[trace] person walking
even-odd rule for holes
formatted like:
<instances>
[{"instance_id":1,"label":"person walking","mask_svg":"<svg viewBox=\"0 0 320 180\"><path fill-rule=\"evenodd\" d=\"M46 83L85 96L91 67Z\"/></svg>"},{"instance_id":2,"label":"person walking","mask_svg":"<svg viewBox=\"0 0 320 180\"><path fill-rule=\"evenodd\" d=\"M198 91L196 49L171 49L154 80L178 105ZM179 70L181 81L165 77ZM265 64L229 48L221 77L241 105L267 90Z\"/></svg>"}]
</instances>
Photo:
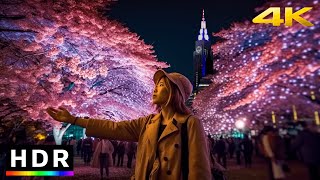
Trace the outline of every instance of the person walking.
<instances>
[{"instance_id":1,"label":"person walking","mask_svg":"<svg viewBox=\"0 0 320 180\"><path fill-rule=\"evenodd\" d=\"M240 138L236 138L235 141L235 145L236 159L237 165L241 165L241 156L242 158L241 154L242 152L241 146L241 142Z\"/></svg>"},{"instance_id":2,"label":"person walking","mask_svg":"<svg viewBox=\"0 0 320 180\"><path fill-rule=\"evenodd\" d=\"M83 158L82 149L81 151L82 142L82 138L80 138L77 143L77 154L78 156L80 152L81 154L81 158Z\"/></svg>"},{"instance_id":3,"label":"person walking","mask_svg":"<svg viewBox=\"0 0 320 180\"><path fill-rule=\"evenodd\" d=\"M132 163L134 155L136 152L136 147L137 149L136 144L135 142L127 142L126 145L126 152L128 159L127 163L127 167L130 168L132 167Z\"/></svg>"},{"instance_id":4,"label":"person walking","mask_svg":"<svg viewBox=\"0 0 320 180\"><path fill-rule=\"evenodd\" d=\"M249 138L247 134L246 135L245 133L244 138L241 144L243 148L243 152L245 164L245 167L251 167L252 163L253 146L253 145L252 141Z\"/></svg>"},{"instance_id":5,"label":"person walking","mask_svg":"<svg viewBox=\"0 0 320 180\"><path fill-rule=\"evenodd\" d=\"M155 86L152 97L152 101L157 107L158 113L149 115L133 120L125 120L118 122L107 120L87 118L82 118L71 115L69 111L62 107L55 109L51 107L47 109L48 114L57 121L75 124L86 128L86 135L110 139L114 139L138 142L136 166L133 179L146 179L153 180L157 179L161 180L170 179L186 179L209 180L211 179L210 161L204 128L199 118L191 114L191 110L187 108L185 104L192 92L192 84L186 77L179 73L168 73L161 69L154 74L153 79ZM186 134L188 145L186 148L182 142L181 137L182 127L186 127Z\"/></svg>"},{"instance_id":6,"label":"person walking","mask_svg":"<svg viewBox=\"0 0 320 180\"><path fill-rule=\"evenodd\" d=\"M283 163L285 155L284 152L285 151L284 144L281 140L280 136L277 133L276 129L270 126L265 126L263 130L262 131L262 137L261 135L262 141L262 149L263 153L267 159L268 164L268 168L269 178L272 180L278 179L278 180L286 178L285 177L285 173L282 168Z\"/></svg>"},{"instance_id":7,"label":"person walking","mask_svg":"<svg viewBox=\"0 0 320 180\"><path fill-rule=\"evenodd\" d=\"M116 166L116 156L118 153L118 141L114 140L112 140L111 143L113 144L114 150L112 154L113 162L113 166Z\"/></svg>"},{"instance_id":8,"label":"person walking","mask_svg":"<svg viewBox=\"0 0 320 180\"><path fill-rule=\"evenodd\" d=\"M103 170L105 167L106 172L106 176L109 177L109 167L112 166L112 162L113 162L112 158L112 154L114 150L112 143L108 140L106 139L102 139L99 141L98 142L93 155L93 158L91 166L95 168L100 168L100 171L101 179L103 179Z\"/></svg>"},{"instance_id":9,"label":"person walking","mask_svg":"<svg viewBox=\"0 0 320 180\"><path fill-rule=\"evenodd\" d=\"M218 157L218 162L220 165L221 163L223 167L226 168L227 164L226 163L226 152L227 154L226 147L226 143L223 138L222 136L221 136L219 141L217 142L216 146L216 150Z\"/></svg>"},{"instance_id":10,"label":"person walking","mask_svg":"<svg viewBox=\"0 0 320 180\"><path fill-rule=\"evenodd\" d=\"M228 149L229 154L230 158L231 159L232 159L234 155L235 147L234 139L232 137L227 140L229 140L228 143L229 144Z\"/></svg>"},{"instance_id":11,"label":"person walking","mask_svg":"<svg viewBox=\"0 0 320 180\"><path fill-rule=\"evenodd\" d=\"M73 154L75 154L76 150L76 139L73 137L72 137L69 142L69 145L71 145L73 149Z\"/></svg>"},{"instance_id":12,"label":"person walking","mask_svg":"<svg viewBox=\"0 0 320 180\"><path fill-rule=\"evenodd\" d=\"M82 147L84 154L84 163L85 165L89 165L89 164L91 160L92 152L93 142L91 138L92 137L87 137L87 138L83 140Z\"/></svg>"},{"instance_id":13,"label":"person walking","mask_svg":"<svg viewBox=\"0 0 320 180\"><path fill-rule=\"evenodd\" d=\"M125 142L121 141L120 142L118 145L117 150L118 155L117 153L118 157L117 166L120 167L118 166L122 167L123 166L123 162L125 153Z\"/></svg>"}]
</instances>

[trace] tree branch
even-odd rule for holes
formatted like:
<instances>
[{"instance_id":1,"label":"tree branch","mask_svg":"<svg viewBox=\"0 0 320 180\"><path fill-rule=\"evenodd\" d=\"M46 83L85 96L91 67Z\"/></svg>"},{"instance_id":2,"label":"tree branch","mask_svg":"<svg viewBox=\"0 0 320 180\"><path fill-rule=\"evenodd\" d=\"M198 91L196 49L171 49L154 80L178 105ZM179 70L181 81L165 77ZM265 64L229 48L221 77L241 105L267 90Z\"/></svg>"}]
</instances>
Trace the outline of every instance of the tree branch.
<instances>
[{"instance_id":1,"label":"tree branch","mask_svg":"<svg viewBox=\"0 0 320 180\"><path fill-rule=\"evenodd\" d=\"M6 29L0 28L0 32L6 32L4 31L9 32L15 32L30 33L39 33L37 32L32 30L26 29L28 30L14 29Z\"/></svg>"},{"instance_id":2,"label":"tree branch","mask_svg":"<svg viewBox=\"0 0 320 180\"><path fill-rule=\"evenodd\" d=\"M10 15L12 16L8 15L4 15L0 14L0 19L10 19L17 20L26 18L26 16L24 15Z\"/></svg>"},{"instance_id":3,"label":"tree branch","mask_svg":"<svg viewBox=\"0 0 320 180\"><path fill-rule=\"evenodd\" d=\"M23 111L22 109L16 109L18 110L11 111L3 116L0 116L0 119L3 119L9 115L16 112Z\"/></svg>"},{"instance_id":4,"label":"tree branch","mask_svg":"<svg viewBox=\"0 0 320 180\"><path fill-rule=\"evenodd\" d=\"M120 89L120 88L126 86L124 85L120 85L116 87L105 91L106 92L100 93L99 94L99 95L103 95L109 92L116 93L114 94L122 95L119 93L115 92L115 90Z\"/></svg>"}]
</instances>

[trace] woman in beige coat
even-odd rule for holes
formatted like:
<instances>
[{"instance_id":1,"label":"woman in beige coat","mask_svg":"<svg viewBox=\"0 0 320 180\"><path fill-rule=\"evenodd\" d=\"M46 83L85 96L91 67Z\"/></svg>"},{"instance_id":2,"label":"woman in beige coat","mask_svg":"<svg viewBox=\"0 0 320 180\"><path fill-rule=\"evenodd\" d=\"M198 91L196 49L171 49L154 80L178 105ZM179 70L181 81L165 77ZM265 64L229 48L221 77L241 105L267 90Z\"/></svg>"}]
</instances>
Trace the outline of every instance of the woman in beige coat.
<instances>
[{"instance_id":1,"label":"woman in beige coat","mask_svg":"<svg viewBox=\"0 0 320 180\"><path fill-rule=\"evenodd\" d=\"M103 177L103 170L105 167L106 171L106 175L108 178L109 174L109 167L112 166L113 161L112 156L112 154L114 150L112 143L108 140L106 139L102 139L98 142L93 155L93 160L91 166L95 168L100 168L100 170L101 180Z\"/></svg>"},{"instance_id":2,"label":"woman in beige coat","mask_svg":"<svg viewBox=\"0 0 320 180\"><path fill-rule=\"evenodd\" d=\"M51 117L58 121L72 123L86 128L86 135L109 139L114 139L128 141L138 141L135 173L132 179L143 180L147 179L156 180L165 180L169 179L176 180L184 179L195 180L211 180L210 162L210 158L203 126L200 120L195 116L191 114L190 110L186 107L185 103L192 92L192 85L186 77L178 73L167 73L163 70L158 70L155 74L153 79L155 84L155 87L152 98L153 104L157 105L159 112L158 114L153 114L133 120L127 120L119 122L114 122L109 120L91 119L80 118L72 115L65 109L61 107L58 109L48 108L47 111ZM187 123L187 131L188 149L182 149L181 125L185 122ZM187 153L188 164L182 163L182 151Z\"/></svg>"}]
</instances>

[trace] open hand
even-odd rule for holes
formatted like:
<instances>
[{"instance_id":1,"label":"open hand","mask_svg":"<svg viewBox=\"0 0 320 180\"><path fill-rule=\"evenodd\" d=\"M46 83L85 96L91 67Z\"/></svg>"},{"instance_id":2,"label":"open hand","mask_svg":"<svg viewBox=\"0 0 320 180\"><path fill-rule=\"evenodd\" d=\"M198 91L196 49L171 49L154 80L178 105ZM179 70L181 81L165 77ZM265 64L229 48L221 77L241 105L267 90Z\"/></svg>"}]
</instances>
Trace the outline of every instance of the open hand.
<instances>
[{"instance_id":1,"label":"open hand","mask_svg":"<svg viewBox=\"0 0 320 180\"><path fill-rule=\"evenodd\" d=\"M75 117L70 114L69 111L62 107L59 107L59 109L55 109L51 107L50 107L46 109L47 113L54 119L61 122L72 123L74 122L75 118Z\"/></svg>"}]
</instances>

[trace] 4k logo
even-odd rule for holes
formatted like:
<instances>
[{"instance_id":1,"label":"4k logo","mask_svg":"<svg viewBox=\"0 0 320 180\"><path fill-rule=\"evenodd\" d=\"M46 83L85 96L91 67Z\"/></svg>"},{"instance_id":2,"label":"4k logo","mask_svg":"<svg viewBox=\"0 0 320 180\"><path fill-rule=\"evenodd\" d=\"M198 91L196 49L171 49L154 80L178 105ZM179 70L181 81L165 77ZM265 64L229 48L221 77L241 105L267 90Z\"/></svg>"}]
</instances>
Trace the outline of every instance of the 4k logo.
<instances>
[{"instance_id":1,"label":"4k logo","mask_svg":"<svg viewBox=\"0 0 320 180\"><path fill-rule=\"evenodd\" d=\"M294 20L303 25L306 26L310 27L315 25L300 16L301 15L312 9L312 7L305 7L295 12L293 12L293 8L291 7L285 7L285 20L280 18L280 7L270 7L257 16L251 21L254 23L258 23L271 24L274 26L280 26L283 22L285 25L286 26L292 26L292 21ZM273 17L270 19L265 19L269 14L273 14Z\"/></svg>"}]
</instances>

